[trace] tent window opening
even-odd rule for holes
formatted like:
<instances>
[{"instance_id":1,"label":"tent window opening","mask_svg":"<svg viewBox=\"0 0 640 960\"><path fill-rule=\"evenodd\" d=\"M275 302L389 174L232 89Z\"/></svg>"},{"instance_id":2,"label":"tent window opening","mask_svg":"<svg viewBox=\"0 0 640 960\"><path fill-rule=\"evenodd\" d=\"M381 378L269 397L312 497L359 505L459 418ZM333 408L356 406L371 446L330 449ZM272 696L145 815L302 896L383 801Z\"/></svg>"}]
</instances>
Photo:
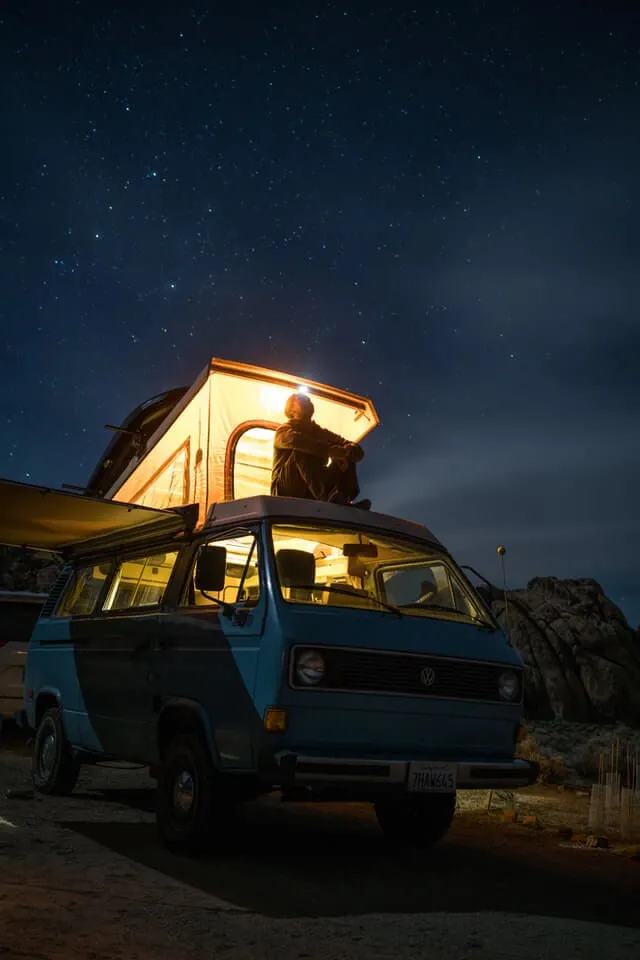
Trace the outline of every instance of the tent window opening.
<instances>
[{"instance_id":1,"label":"tent window opening","mask_svg":"<svg viewBox=\"0 0 640 960\"><path fill-rule=\"evenodd\" d=\"M271 486L271 478L275 429L255 426L248 429L239 437L235 447L232 470L233 484L233 498L240 499L262 495L269 495Z\"/></svg>"}]
</instances>

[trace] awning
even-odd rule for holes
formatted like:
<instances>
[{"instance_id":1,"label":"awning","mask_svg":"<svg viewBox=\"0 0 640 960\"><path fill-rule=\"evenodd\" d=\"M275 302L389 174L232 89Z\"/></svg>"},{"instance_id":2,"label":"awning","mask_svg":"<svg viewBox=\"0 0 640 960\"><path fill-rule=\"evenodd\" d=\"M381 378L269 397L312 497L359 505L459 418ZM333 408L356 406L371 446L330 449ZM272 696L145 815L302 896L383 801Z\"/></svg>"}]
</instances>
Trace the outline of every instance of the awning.
<instances>
[{"instance_id":1,"label":"awning","mask_svg":"<svg viewBox=\"0 0 640 960\"><path fill-rule=\"evenodd\" d=\"M77 553L95 541L134 533L140 537L174 535L193 526L191 522L193 512L186 508L181 512L170 510L161 510L114 501L88 497L64 491L0 479L0 544L22 547L62 554Z\"/></svg>"}]
</instances>

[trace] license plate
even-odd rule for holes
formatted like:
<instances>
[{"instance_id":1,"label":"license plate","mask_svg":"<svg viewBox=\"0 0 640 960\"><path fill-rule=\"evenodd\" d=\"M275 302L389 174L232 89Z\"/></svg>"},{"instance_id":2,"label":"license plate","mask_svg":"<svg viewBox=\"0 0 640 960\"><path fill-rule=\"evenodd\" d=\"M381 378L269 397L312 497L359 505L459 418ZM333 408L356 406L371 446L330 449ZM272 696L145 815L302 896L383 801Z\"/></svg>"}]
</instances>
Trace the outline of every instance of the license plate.
<instances>
[{"instance_id":1,"label":"license plate","mask_svg":"<svg viewBox=\"0 0 640 960\"><path fill-rule=\"evenodd\" d=\"M411 762L409 768L409 774L407 787L410 792L433 792L452 793L456 791L457 775L457 768L455 764L424 762Z\"/></svg>"}]
</instances>

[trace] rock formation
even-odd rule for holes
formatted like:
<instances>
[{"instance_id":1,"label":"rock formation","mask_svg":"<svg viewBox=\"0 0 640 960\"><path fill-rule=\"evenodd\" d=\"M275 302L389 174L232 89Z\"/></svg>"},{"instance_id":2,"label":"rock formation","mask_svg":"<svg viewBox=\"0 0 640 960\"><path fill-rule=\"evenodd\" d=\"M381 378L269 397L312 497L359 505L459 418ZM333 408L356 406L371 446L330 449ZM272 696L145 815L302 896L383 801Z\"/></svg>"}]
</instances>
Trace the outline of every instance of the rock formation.
<instances>
[{"instance_id":1,"label":"rock formation","mask_svg":"<svg viewBox=\"0 0 640 960\"><path fill-rule=\"evenodd\" d=\"M593 579L558 579L554 577L540 577L531 580L525 589L509 591L506 611L503 592L494 587L482 590L495 616L510 635L527 666L527 681L525 693L525 713L531 719L558 719L581 722L621 722L640 727L640 649L637 632L630 627L620 609L607 598L599 584Z\"/></svg>"}]
</instances>

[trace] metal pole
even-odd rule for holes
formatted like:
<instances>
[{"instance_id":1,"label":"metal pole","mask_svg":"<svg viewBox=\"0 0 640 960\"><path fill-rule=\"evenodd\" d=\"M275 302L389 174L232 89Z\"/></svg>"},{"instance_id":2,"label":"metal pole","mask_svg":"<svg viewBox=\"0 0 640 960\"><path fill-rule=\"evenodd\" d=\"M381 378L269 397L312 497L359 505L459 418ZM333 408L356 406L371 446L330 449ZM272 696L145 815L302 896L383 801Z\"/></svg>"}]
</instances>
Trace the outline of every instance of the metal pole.
<instances>
[{"instance_id":1,"label":"metal pole","mask_svg":"<svg viewBox=\"0 0 640 960\"><path fill-rule=\"evenodd\" d=\"M497 552L501 560L503 583L503 589L505 605L505 611L506 631L509 638L511 640L510 633L509 604L507 590L506 565L505 560L506 548L500 544L497 548Z\"/></svg>"}]
</instances>

